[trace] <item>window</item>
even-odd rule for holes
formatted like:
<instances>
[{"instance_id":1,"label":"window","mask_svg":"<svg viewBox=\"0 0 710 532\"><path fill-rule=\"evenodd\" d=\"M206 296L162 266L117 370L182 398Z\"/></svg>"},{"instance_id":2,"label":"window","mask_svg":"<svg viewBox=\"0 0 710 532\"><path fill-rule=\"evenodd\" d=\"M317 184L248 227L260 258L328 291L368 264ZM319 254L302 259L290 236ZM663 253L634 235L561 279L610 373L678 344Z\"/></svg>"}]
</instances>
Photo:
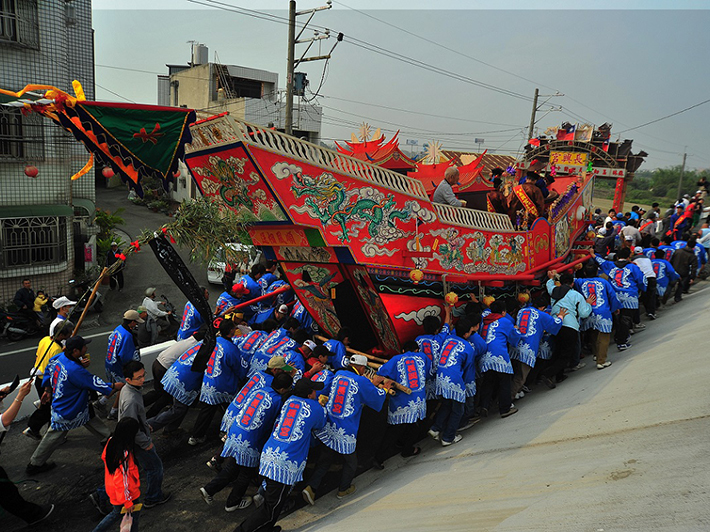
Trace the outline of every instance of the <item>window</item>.
<instances>
[{"instance_id":1,"label":"window","mask_svg":"<svg viewBox=\"0 0 710 532\"><path fill-rule=\"evenodd\" d=\"M17 44L35 49L39 49L39 36L37 0L0 0L0 44L5 43L12 43Z\"/></svg>"},{"instance_id":2,"label":"window","mask_svg":"<svg viewBox=\"0 0 710 532\"><path fill-rule=\"evenodd\" d=\"M7 269L21 267L51 265L59 264L67 261L67 217L59 217L43 216L41 217L13 218L0 219L0 268Z\"/></svg>"},{"instance_id":3,"label":"window","mask_svg":"<svg viewBox=\"0 0 710 532\"><path fill-rule=\"evenodd\" d=\"M4 107L0 107L0 159L19 159L26 158L34 161L44 159L44 128L41 115L33 114L23 116L19 109Z\"/></svg>"}]
</instances>

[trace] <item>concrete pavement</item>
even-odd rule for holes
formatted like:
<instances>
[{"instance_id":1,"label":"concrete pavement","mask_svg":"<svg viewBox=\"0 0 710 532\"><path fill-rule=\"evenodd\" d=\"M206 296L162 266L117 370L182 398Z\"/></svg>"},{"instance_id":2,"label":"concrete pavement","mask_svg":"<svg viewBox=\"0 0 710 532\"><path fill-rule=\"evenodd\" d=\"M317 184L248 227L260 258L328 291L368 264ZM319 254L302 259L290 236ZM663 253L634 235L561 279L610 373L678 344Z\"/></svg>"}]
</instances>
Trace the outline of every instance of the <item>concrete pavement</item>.
<instances>
[{"instance_id":1,"label":"concrete pavement","mask_svg":"<svg viewBox=\"0 0 710 532\"><path fill-rule=\"evenodd\" d=\"M540 387L516 403L521 412L507 419L490 418L464 433L462 442L444 449L432 440L425 441L421 456L404 460L398 457L389 460L383 472L369 471L355 480L358 490L349 500L337 501L333 492L316 501L316 506L297 511L279 523L288 531L422 531L426 530L515 532L522 531L698 531L710 529L708 493L710 482L710 448L707 437L710 426L710 398L706 392L710 371L707 361L706 326L710 302L707 291L700 291L661 312L661 317L633 337L634 347L622 353L610 348L611 367L598 372L587 357L587 366L552 391Z\"/></svg>"}]
</instances>

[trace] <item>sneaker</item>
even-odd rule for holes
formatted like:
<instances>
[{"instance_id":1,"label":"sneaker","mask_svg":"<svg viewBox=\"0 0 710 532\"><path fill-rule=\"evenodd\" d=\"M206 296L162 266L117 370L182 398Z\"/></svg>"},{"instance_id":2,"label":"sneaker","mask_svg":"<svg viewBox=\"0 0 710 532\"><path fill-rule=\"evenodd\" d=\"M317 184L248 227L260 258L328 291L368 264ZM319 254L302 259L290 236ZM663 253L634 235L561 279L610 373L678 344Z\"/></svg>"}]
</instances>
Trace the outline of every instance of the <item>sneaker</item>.
<instances>
[{"instance_id":1,"label":"sneaker","mask_svg":"<svg viewBox=\"0 0 710 532\"><path fill-rule=\"evenodd\" d=\"M441 440L441 445L445 447L460 442L463 438L464 437L460 434L456 434L454 439L453 440L448 442L443 440Z\"/></svg>"},{"instance_id":2,"label":"sneaker","mask_svg":"<svg viewBox=\"0 0 710 532\"><path fill-rule=\"evenodd\" d=\"M214 501L214 500L213 496L208 493L203 486L199 490L203 499L208 505L212 505Z\"/></svg>"},{"instance_id":3,"label":"sneaker","mask_svg":"<svg viewBox=\"0 0 710 532\"><path fill-rule=\"evenodd\" d=\"M627 343L623 344L617 344L617 348L619 351L623 351L631 347L631 344Z\"/></svg>"},{"instance_id":4,"label":"sneaker","mask_svg":"<svg viewBox=\"0 0 710 532\"><path fill-rule=\"evenodd\" d=\"M516 400L522 399L525 395L524 392L520 391L514 397L515 401Z\"/></svg>"},{"instance_id":5,"label":"sneaker","mask_svg":"<svg viewBox=\"0 0 710 532\"><path fill-rule=\"evenodd\" d=\"M336 495L338 499L342 499L352 494L356 491L356 486L352 485L343 491L338 491Z\"/></svg>"},{"instance_id":6,"label":"sneaker","mask_svg":"<svg viewBox=\"0 0 710 532\"><path fill-rule=\"evenodd\" d=\"M107 420L112 420L117 421L118 419L118 409L111 409L111 410L106 417Z\"/></svg>"},{"instance_id":7,"label":"sneaker","mask_svg":"<svg viewBox=\"0 0 710 532\"><path fill-rule=\"evenodd\" d=\"M89 495L89 499L92 504L100 514L104 516L108 514L109 512L102 504L101 500L97 493L94 492Z\"/></svg>"},{"instance_id":8,"label":"sneaker","mask_svg":"<svg viewBox=\"0 0 710 532\"><path fill-rule=\"evenodd\" d=\"M582 362L580 362L575 366L568 369L571 371L576 371L581 369L586 366L586 363Z\"/></svg>"},{"instance_id":9,"label":"sneaker","mask_svg":"<svg viewBox=\"0 0 710 532\"><path fill-rule=\"evenodd\" d=\"M34 431L29 427L26 428L26 429L22 431L22 434L36 441L41 441L42 437L41 434L38 433Z\"/></svg>"},{"instance_id":10,"label":"sneaker","mask_svg":"<svg viewBox=\"0 0 710 532\"><path fill-rule=\"evenodd\" d=\"M302 495L305 502L312 506L315 504L315 495L314 491L310 486L306 486L302 491Z\"/></svg>"},{"instance_id":11,"label":"sneaker","mask_svg":"<svg viewBox=\"0 0 710 532\"><path fill-rule=\"evenodd\" d=\"M189 446L195 446L203 443L206 441L206 437L198 437L190 436L187 442Z\"/></svg>"},{"instance_id":12,"label":"sneaker","mask_svg":"<svg viewBox=\"0 0 710 532\"><path fill-rule=\"evenodd\" d=\"M106 403L102 403L101 400L97 400L92 403L92 405L96 414L102 417L107 417L108 412Z\"/></svg>"},{"instance_id":13,"label":"sneaker","mask_svg":"<svg viewBox=\"0 0 710 532\"><path fill-rule=\"evenodd\" d=\"M162 497L160 500L150 501L146 500L143 505L144 508L149 509L163 504L167 502L171 499L171 493L167 492L164 492Z\"/></svg>"},{"instance_id":14,"label":"sneaker","mask_svg":"<svg viewBox=\"0 0 710 532\"><path fill-rule=\"evenodd\" d=\"M601 364L597 364L597 369L600 370L608 367L612 365L613 364L609 361L604 362L606 363Z\"/></svg>"},{"instance_id":15,"label":"sneaker","mask_svg":"<svg viewBox=\"0 0 710 532\"><path fill-rule=\"evenodd\" d=\"M253 499L249 496L245 496L236 504L232 504L228 499L225 507L225 511L230 512L230 513L235 511L244 509L248 507L252 504Z\"/></svg>"},{"instance_id":16,"label":"sneaker","mask_svg":"<svg viewBox=\"0 0 710 532\"><path fill-rule=\"evenodd\" d=\"M656 319L656 315L654 314L647 314L647 316L650 320L654 320Z\"/></svg>"},{"instance_id":17,"label":"sneaker","mask_svg":"<svg viewBox=\"0 0 710 532\"><path fill-rule=\"evenodd\" d=\"M431 428L428 432L429 436L430 436L435 440L439 440L440 438L440 431L436 431L432 429Z\"/></svg>"},{"instance_id":18,"label":"sneaker","mask_svg":"<svg viewBox=\"0 0 710 532\"><path fill-rule=\"evenodd\" d=\"M527 394L528 394L532 392L532 390L526 386L524 385L523 384L522 391Z\"/></svg>"},{"instance_id":19,"label":"sneaker","mask_svg":"<svg viewBox=\"0 0 710 532\"><path fill-rule=\"evenodd\" d=\"M53 512L55 508L55 504L49 504L51 505L42 507L42 512L40 516L33 521L28 522L28 525L31 526L41 522L47 519Z\"/></svg>"},{"instance_id":20,"label":"sneaker","mask_svg":"<svg viewBox=\"0 0 710 532\"><path fill-rule=\"evenodd\" d=\"M500 418L506 418L518 412L518 410L516 407L512 406L511 407L507 412L501 414Z\"/></svg>"},{"instance_id":21,"label":"sneaker","mask_svg":"<svg viewBox=\"0 0 710 532\"><path fill-rule=\"evenodd\" d=\"M634 325L634 330L640 331L646 329L646 325L642 323L640 323Z\"/></svg>"},{"instance_id":22,"label":"sneaker","mask_svg":"<svg viewBox=\"0 0 710 532\"><path fill-rule=\"evenodd\" d=\"M377 460L378 459L373 458L372 461L372 467L377 470L384 470L385 468L384 463Z\"/></svg>"},{"instance_id":23,"label":"sneaker","mask_svg":"<svg viewBox=\"0 0 710 532\"><path fill-rule=\"evenodd\" d=\"M261 493L256 493L253 497L253 502L256 508L258 508L262 506L264 502L264 497Z\"/></svg>"},{"instance_id":24,"label":"sneaker","mask_svg":"<svg viewBox=\"0 0 710 532\"><path fill-rule=\"evenodd\" d=\"M54 469L56 467L56 463L52 462L46 462L45 464L39 465L28 464L25 471L28 475L32 476L41 473Z\"/></svg>"},{"instance_id":25,"label":"sneaker","mask_svg":"<svg viewBox=\"0 0 710 532\"><path fill-rule=\"evenodd\" d=\"M458 431L463 431L468 429L472 427L476 424L481 421L481 417L471 417L465 425L459 428Z\"/></svg>"},{"instance_id":26,"label":"sneaker","mask_svg":"<svg viewBox=\"0 0 710 532\"><path fill-rule=\"evenodd\" d=\"M556 388L556 384L549 378L548 377L543 375L540 380L549 388L547 389L552 389Z\"/></svg>"}]
</instances>

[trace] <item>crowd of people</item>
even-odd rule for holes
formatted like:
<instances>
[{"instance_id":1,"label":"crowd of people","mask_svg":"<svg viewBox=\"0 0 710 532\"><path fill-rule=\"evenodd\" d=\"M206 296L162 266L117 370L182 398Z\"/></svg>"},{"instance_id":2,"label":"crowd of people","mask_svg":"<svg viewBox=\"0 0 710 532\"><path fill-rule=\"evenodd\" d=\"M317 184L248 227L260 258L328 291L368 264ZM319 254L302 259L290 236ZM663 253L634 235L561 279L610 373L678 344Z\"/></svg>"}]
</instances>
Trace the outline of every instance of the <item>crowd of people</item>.
<instances>
[{"instance_id":1,"label":"crowd of people","mask_svg":"<svg viewBox=\"0 0 710 532\"><path fill-rule=\"evenodd\" d=\"M216 476L194 495L213 506L219 492L231 485L224 507L228 513L256 506L235 531L278 531L277 521L297 483L305 503L315 504L325 477L334 462L343 462L336 497L345 498L355 492L354 478L358 468L357 444L363 407L386 412L386 430L365 465L383 469L388 458L397 452L406 458L421 454L417 439L426 433L445 447L461 441L464 432L494 413L505 419L519 411L515 404L539 385L552 389L585 366L584 355L593 355L598 371L610 367L609 346L613 335L618 352L631 348L632 335L642 331L641 306L651 321L671 295L679 302L706 266L705 242L710 240L707 223L694 233L685 230L694 223L682 214L692 203L670 215L666 233L658 216L635 208L627 215L596 216L595 257L574 271L550 271L543 290L506 300L486 296L455 308L443 303L443 316L429 316L423 321L421 334L402 346L402 352L382 364L373 363L369 355L351 349L352 332L344 326L334 338L321 343L315 323L278 275L276 263L258 264L233 283L229 278L216 302L213 323L187 302L175 343L160 353L152 365L153 389L144 391L145 374L136 331L157 308L154 288L149 288L142 306L124 313L122 323L110 334L105 361L106 380L89 373L88 339L73 334L74 326L67 318L72 301L61 297L57 325L38 347L33 380L41 401L23 434L39 442L25 471L33 477L56 467L49 459L73 429L85 427L102 442L105 481L90 498L104 517L94 531L108 530L121 519L126 527L137 531L141 510L169 502L171 494L163 490L163 465L152 438L160 431L175 436L191 408L198 410L186 444L197 447L219 433L222 452L206 461ZM7 481L3 486L3 507L30 523L47 518L53 509L27 503ZM210 327L216 331L216 342L204 365L198 358ZM5 430L19 409L14 404L3 414L0 430ZM15 401L21 403L32 388L28 380ZM101 417L118 420L113 433ZM259 487L255 495L245 495L253 482ZM304 478L307 461L315 463L312 472ZM649 234L647 220L655 225Z\"/></svg>"}]
</instances>

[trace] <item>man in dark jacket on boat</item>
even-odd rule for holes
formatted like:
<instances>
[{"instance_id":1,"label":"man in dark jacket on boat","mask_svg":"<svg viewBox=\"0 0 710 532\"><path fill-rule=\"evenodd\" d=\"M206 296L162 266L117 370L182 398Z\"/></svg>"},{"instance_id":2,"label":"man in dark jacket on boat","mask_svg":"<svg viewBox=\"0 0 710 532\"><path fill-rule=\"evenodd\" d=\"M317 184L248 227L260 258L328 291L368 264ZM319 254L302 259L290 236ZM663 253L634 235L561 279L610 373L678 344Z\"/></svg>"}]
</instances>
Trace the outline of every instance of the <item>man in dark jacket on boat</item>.
<instances>
[{"instance_id":1,"label":"man in dark jacket on boat","mask_svg":"<svg viewBox=\"0 0 710 532\"><path fill-rule=\"evenodd\" d=\"M450 167L445 171L444 178L437 187L432 197L432 202L449 205L456 207L466 207L466 201L456 198L452 187L458 183L459 175L459 170L455 167Z\"/></svg>"}]
</instances>

